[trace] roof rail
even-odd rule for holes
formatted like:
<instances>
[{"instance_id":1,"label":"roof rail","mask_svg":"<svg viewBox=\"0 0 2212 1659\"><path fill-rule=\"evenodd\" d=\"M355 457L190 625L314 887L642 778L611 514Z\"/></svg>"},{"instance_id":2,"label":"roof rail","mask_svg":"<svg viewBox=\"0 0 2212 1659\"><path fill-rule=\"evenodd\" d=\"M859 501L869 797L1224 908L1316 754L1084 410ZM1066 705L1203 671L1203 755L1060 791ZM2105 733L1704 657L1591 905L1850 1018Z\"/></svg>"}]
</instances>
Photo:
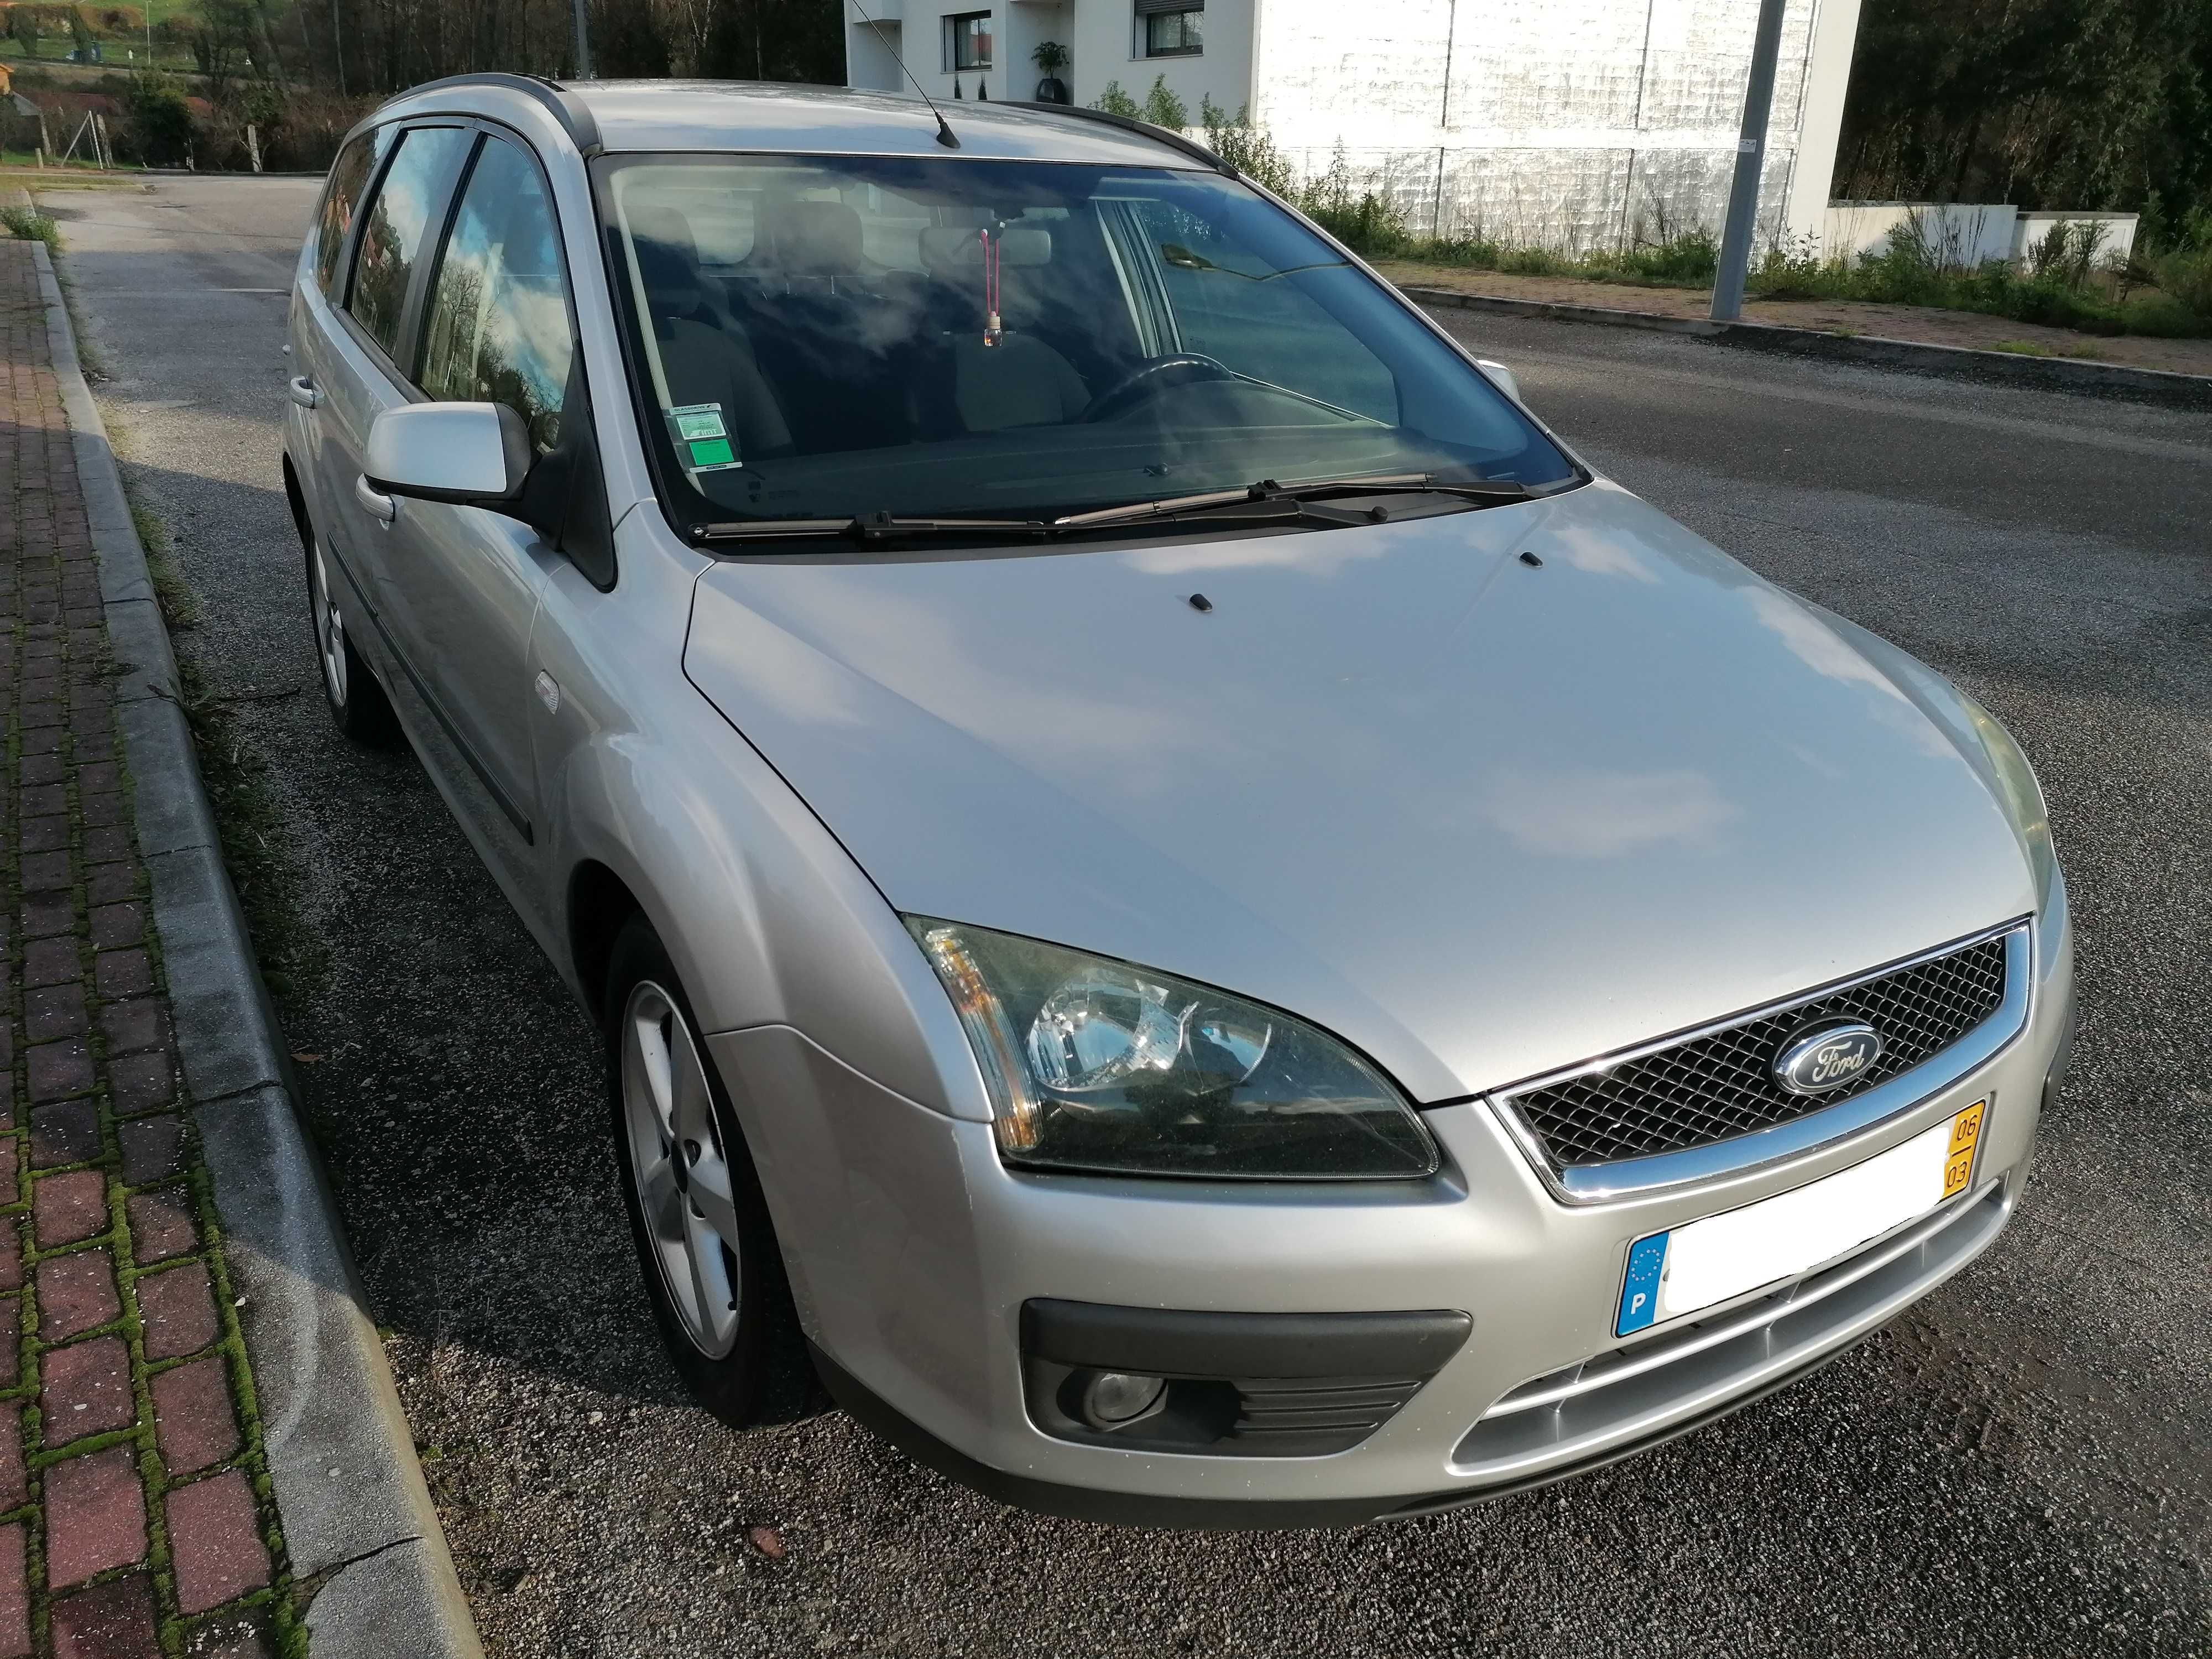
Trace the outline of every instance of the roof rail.
<instances>
[{"instance_id":1,"label":"roof rail","mask_svg":"<svg viewBox=\"0 0 2212 1659\"><path fill-rule=\"evenodd\" d=\"M1064 115L1109 125L1158 141L1233 179L1240 177L1236 167L1211 149L1178 132L1137 118L1070 104L1016 100L1001 101L1001 106Z\"/></svg>"},{"instance_id":2,"label":"roof rail","mask_svg":"<svg viewBox=\"0 0 2212 1659\"><path fill-rule=\"evenodd\" d=\"M445 77L408 88L395 97L404 97L465 88L501 88L528 96L550 111L586 158L597 153L602 142L595 118L583 101L565 85L548 77L499 71L480 71Z\"/></svg>"}]
</instances>

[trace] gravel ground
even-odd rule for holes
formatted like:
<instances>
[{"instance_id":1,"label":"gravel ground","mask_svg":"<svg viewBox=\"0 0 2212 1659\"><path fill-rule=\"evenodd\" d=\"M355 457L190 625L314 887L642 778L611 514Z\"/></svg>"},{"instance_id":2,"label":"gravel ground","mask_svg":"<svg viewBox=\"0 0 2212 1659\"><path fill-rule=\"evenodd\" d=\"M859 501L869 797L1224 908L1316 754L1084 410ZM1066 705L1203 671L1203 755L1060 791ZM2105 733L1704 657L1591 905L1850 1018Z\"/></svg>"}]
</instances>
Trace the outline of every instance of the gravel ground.
<instances>
[{"instance_id":1,"label":"gravel ground","mask_svg":"<svg viewBox=\"0 0 2212 1659\"><path fill-rule=\"evenodd\" d=\"M2129 405L1740 354L1698 342L1562 324L1461 317L1450 325L1518 369L1531 403L1597 463L1759 569L1899 641L1980 695L2021 736L2046 782L2077 908L2083 1018L2075 1085L2045 1125L2041 1164L2016 1224L1992 1254L1850 1358L1717 1425L1613 1471L1469 1512L1357 1532L1236 1535L1121 1532L1008 1512L915 1467L835 1412L732 1436L684 1402L654 1346L620 1212L586 1028L410 758L365 757L335 738L315 694L297 552L277 481L284 285L313 188L304 181L165 180L147 195L53 194L76 297L109 377L99 388L136 491L169 523L207 618L179 642L220 691L265 698L233 704L240 740L270 766L282 831L307 874L306 927L329 953L289 1013L307 1091L448 1533L489 1645L499 1655L1638 1654L2212 1653L2212 1329L2204 1292L2212 1278L2212 1096L2200 1060L2212 967L2212 421Z\"/></svg>"}]
</instances>

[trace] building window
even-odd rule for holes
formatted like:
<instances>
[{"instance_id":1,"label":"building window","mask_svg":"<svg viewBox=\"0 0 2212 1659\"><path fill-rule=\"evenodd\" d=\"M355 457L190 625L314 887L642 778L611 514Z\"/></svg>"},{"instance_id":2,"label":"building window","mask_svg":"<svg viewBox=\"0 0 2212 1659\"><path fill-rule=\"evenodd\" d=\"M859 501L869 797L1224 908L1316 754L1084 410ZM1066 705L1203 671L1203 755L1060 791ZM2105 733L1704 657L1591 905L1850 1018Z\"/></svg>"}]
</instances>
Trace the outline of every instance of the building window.
<instances>
[{"instance_id":1,"label":"building window","mask_svg":"<svg viewBox=\"0 0 2212 1659\"><path fill-rule=\"evenodd\" d=\"M944 20L944 66L946 72L988 70L993 66L993 14L987 11L945 16Z\"/></svg>"},{"instance_id":2,"label":"building window","mask_svg":"<svg viewBox=\"0 0 2212 1659\"><path fill-rule=\"evenodd\" d=\"M1193 5L1187 0L1136 0L1141 57L1151 58L1199 54L1202 49L1203 4Z\"/></svg>"}]
</instances>

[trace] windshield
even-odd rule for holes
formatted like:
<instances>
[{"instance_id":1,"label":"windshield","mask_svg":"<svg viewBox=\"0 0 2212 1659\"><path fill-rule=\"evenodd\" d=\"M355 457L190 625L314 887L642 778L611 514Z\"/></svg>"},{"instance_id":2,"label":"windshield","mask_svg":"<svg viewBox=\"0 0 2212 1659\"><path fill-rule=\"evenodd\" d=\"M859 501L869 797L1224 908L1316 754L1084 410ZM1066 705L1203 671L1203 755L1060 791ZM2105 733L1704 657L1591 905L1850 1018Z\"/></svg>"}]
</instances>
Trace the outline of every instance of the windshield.
<instances>
[{"instance_id":1,"label":"windshield","mask_svg":"<svg viewBox=\"0 0 2212 1659\"><path fill-rule=\"evenodd\" d=\"M1211 173L1018 161L751 155L608 158L598 175L634 368L671 514L681 524L911 514L1034 519L1255 483L1407 474L1555 487L1581 476L1563 454L1474 368L1370 279L1289 216L1242 184Z\"/></svg>"}]
</instances>

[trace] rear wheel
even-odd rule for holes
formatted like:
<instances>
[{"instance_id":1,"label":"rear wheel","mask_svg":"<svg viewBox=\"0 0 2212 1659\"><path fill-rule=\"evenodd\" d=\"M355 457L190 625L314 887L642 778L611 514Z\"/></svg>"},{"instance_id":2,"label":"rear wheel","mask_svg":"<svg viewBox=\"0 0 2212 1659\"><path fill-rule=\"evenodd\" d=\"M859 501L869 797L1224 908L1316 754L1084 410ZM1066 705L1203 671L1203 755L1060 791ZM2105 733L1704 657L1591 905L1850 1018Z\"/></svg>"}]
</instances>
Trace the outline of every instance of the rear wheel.
<instances>
[{"instance_id":1,"label":"rear wheel","mask_svg":"<svg viewBox=\"0 0 2212 1659\"><path fill-rule=\"evenodd\" d=\"M741 1426L757 1416L776 1336L789 1318L780 1255L751 1159L665 948L643 918L634 918L623 927L612 954L605 1001L611 1107L626 1202L656 1319L672 1359L695 1395L720 1419Z\"/></svg>"},{"instance_id":2,"label":"rear wheel","mask_svg":"<svg viewBox=\"0 0 2212 1659\"><path fill-rule=\"evenodd\" d=\"M372 748L397 746L403 735L384 689L359 655L347 631L344 615L319 538L310 531L306 534L307 586L318 664L328 707L337 729L349 739Z\"/></svg>"}]
</instances>

